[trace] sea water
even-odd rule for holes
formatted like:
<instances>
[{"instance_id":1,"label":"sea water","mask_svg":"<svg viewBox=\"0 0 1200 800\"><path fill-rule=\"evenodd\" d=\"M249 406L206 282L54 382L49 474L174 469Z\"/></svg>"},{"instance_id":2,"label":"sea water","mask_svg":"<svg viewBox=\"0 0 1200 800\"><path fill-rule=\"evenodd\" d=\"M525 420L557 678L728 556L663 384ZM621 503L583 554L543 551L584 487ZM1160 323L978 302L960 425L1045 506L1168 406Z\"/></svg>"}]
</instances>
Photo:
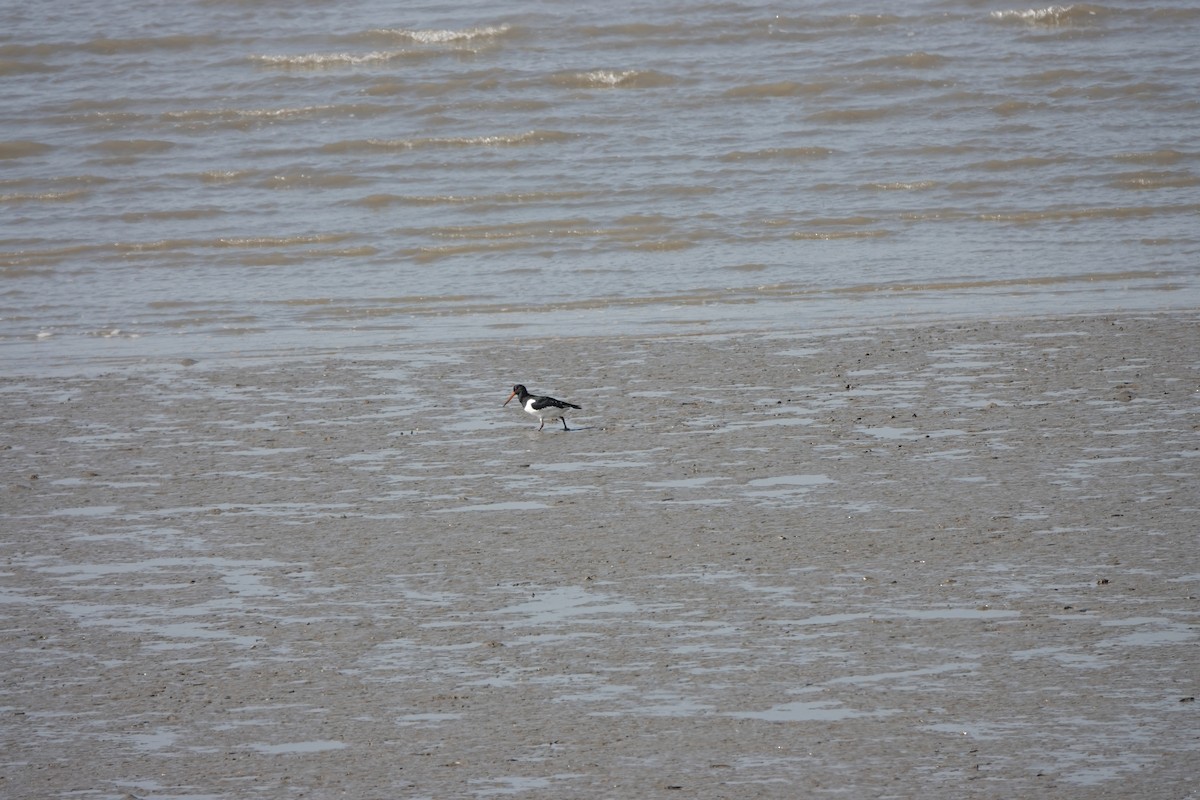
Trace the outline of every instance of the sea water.
<instances>
[{"instance_id":1,"label":"sea water","mask_svg":"<svg viewBox=\"0 0 1200 800\"><path fill-rule=\"evenodd\" d=\"M439 3L225 0L156 4L117 0L0 4L0 372L25 371L78 362L387 347L465 340L823 327L962 316L1195 308L1200 300L1200 58L1200 6L1190 2L1019 6L1009 1L865 5L841 2Z\"/></svg>"}]
</instances>

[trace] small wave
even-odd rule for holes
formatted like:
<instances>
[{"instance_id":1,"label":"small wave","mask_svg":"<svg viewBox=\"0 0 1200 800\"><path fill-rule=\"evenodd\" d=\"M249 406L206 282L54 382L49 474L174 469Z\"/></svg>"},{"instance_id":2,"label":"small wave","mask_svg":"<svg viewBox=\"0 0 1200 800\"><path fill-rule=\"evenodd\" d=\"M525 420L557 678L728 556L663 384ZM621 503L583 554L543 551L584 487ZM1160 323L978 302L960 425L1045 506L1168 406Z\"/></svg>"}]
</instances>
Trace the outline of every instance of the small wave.
<instances>
[{"instance_id":1,"label":"small wave","mask_svg":"<svg viewBox=\"0 0 1200 800\"><path fill-rule=\"evenodd\" d=\"M1018 78L1016 82L1021 85L1034 86L1060 86L1070 84L1071 82L1089 80L1093 79L1095 75L1094 71L1069 68L1055 68L1024 75Z\"/></svg>"},{"instance_id":2,"label":"small wave","mask_svg":"<svg viewBox=\"0 0 1200 800\"><path fill-rule=\"evenodd\" d=\"M425 137L389 140L381 139L352 140L326 144L320 149L324 152L330 153L353 152L363 150L414 150L432 148L501 147L562 142L575 138L575 134L556 131L533 130L520 134L465 137Z\"/></svg>"},{"instance_id":3,"label":"small wave","mask_svg":"<svg viewBox=\"0 0 1200 800\"><path fill-rule=\"evenodd\" d=\"M252 60L267 66L289 69L315 69L350 66L379 65L402 59L425 58L432 52L426 48L412 49L383 49L360 53L350 52L339 52L296 54L261 54L250 56ZM365 34L366 38L394 40L399 39L408 44L423 45L461 45L493 40L510 32L512 28L506 24L458 31L444 30L372 29Z\"/></svg>"},{"instance_id":4,"label":"small wave","mask_svg":"<svg viewBox=\"0 0 1200 800\"><path fill-rule=\"evenodd\" d=\"M193 248L206 246L207 244L198 240L184 239L163 239L159 240L136 242L116 242L110 245L111 250L124 255L135 255L145 253L158 253L179 250L189 250Z\"/></svg>"},{"instance_id":5,"label":"small wave","mask_svg":"<svg viewBox=\"0 0 1200 800\"><path fill-rule=\"evenodd\" d=\"M423 198L412 198L390 193L377 193L352 201L351 205L374 209L381 209L396 205L440 205L434 197L422 202ZM445 196L446 200L441 201L447 204L454 204L468 202L465 198L461 199L455 196Z\"/></svg>"},{"instance_id":6,"label":"small wave","mask_svg":"<svg viewBox=\"0 0 1200 800\"><path fill-rule=\"evenodd\" d=\"M868 184L866 188L883 191L920 191L934 188L938 185L935 181L927 180L922 181L874 183Z\"/></svg>"},{"instance_id":7,"label":"small wave","mask_svg":"<svg viewBox=\"0 0 1200 800\"><path fill-rule=\"evenodd\" d=\"M474 28L462 30L420 30L398 29L372 29L368 35L385 36L407 40L418 44L433 45L470 43L479 40L492 40L510 33L512 27L507 24Z\"/></svg>"},{"instance_id":8,"label":"small wave","mask_svg":"<svg viewBox=\"0 0 1200 800\"><path fill-rule=\"evenodd\" d=\"M0 59L0 77L14 75L43 73L56 72L60 71L64 68L49 65L38 62L33 62L5 59Z\"/></svg>"},{"instance_id":9,"label":"small wave","mask_svg":"<svg viewBox=\"0 0 1200 800\"><path fill-rule=\"evenodd\" d=\"M1109 184L1117 188L1139 190L1170 188L1187 188L1200 185L1200 176L1185 172L1141 172L1132 174L1120 176Z\"/></svg>"},{"instance_id":10,"label":"small wave","mask_svg":"<svg viewBox=\"0 0 1200 800\"><path fill-rule=\"evenodd\" d=\"M103 245L72 245L63 247L55 247L39 250L0 251L0 266L6 267L21 266L35 266L54 265L68 259L83 256L93 256L105 249Z\"/></svg>"},{"instance_id":11,"label":"small wave","mask_svg":"<svg viewBox=\"0 0 1200 800\"><path fill-rule=\"evenodd\" d=\"M598 227L585 217L550 219L524 223L464 225L414 229L400 233L425 236L444 243L429 244L400 251L402 255L419 263L427 263L453 256L502 253L533 248L539 251L557 242L567 242L587 239L611 247L632 250L673 251L691 248L706 235L703 231L680 234L672 220L658 215L634 214L617 219L610 226Z\"/></svg>"},{"instance_id":12,"label":"small wave","mask_svg":"<svg viewBox=\"0 0 1200 800\"><path fill-rule=\"evenodd\" d=\"M669 252L687 249L696 246L696 242L684 239L666 239L660 240L631 243L630 249L641 251L662 252Z\"/></svg>"},{"instance_id":13,"label":"small wave","mask_svg":"<svg viewBox=\"0 0 1200 800\"><path fill-rule=\"evenodd\" d=\"M87 196L88 192L84 190L71 190L67 191L36 193L14 193L0 195L0 203L9 204L18 204L40 202L70 202Z\"/></svg>"},{"instance_id":14,"label":"small wave","mask_svg":"<svg viewBox=\"0 0 1200 800\"><path fill-rule=\"evenodd\" d=\"M503 225L460 225L421 230L432 238L454 240L505 240L522 239L539 240L551 238L574 237L596 233L586 218L564 218Z\"/></svg>"},{"instance_id":15,"label":"small wave","mask_svg":"<svg viewBox=\"0 0 1200 800\"><path fill-rule=\"evenodd\" d=\"M885 283L848 286L831 290L836 293L862 294L880 292L942 292L1000 288L1049 286L1073 284L1092 284L1098 282L1115 282L1145 279L1158 279L1169 277L1171 273L1148 270L1130 270L1122 272L1098 273L1087 273L1075 275L1049 275L1033 277L963 280L952 280L924 283Z\"/></svg>"},{"instance_id":16,"label":"small wave","mask_svg":"<svg viewBox=\"0 0 1200 800\"><path fill-rule=\"evenodd\" d=\"M906 54L876 58L861 62L855 66L871 68L882 68L933 69L942 67L950 61L948 57L936 54L923 52L914 52Z\"/></svg>"},{"instance_id":17,"label":"small wave","mask_svg":"<svg viewBox=\"0 0 1200 800\"><path fill-rule=\"evenodd\" d=\"M774 83L752 84L732 88L725 91L722 96L728 98L757 98L811 96L821 94L833 88L835 84L828 82L814 82L804 83L792 81L783 81Z\"/></svg>"},{"instance_id":18,"label":"small wave","mask_svg":"<svg viewBox=\"0 0 1200 800\"><path fill-rule=\"evenodd\" d=\"M871 28L892 26L904 22L904 17L886 13L870 14L850 13L846 14L815 14L800 16L776 16L767 23L767 29L772 36L781 36L786 37L800 32L807 33L814 31L834 30L846 28Z\"/></svg>"},{"instance_id":19,"label":"small wave","mask_svg":"<svg viewBox=\"0 0 1200 800\"><path fill-rule=\"evenodd\" d=\"M785 14L775 15L765 15L742 26L726 26L708 25L703 32L706 42L744 44L754 47L766 40L772 46L789 42L807 50L812 46L819 47L833 37L848 33L853 36L874 34L873 28L881 30L900 22L902 18L889 15L826 14L817 12L793 16Z\"/></svg>"},{"instance_id":20,"label":"small wave","mask_svg":"<svg viewBox=\"0 0 1200 800\"><path fill-rule=\"evenodd\" d=\"M871 14L861 14L853 13L847 15L846 19L854 26L859 27L869 27L886 26L898 24L903 21L903 17L895 15L883 13Z\"/></svg>"},{"instance_id":21,"label":"small wave","mask_svg":"<svg viewBox=\"0 0 1200 800\"><path fill-rule=\"evenodd\" d=\"M854 94L866 97L879 97L891 95L900 95L905 96L913 92L929 90L941 90L949 87L950 83L946 81L909 77L895 77L896 71L889 70L886 78L865 81L851 88ZM938 98L936 102L958 106L967 98L972 96L971 93L957 90Z\"/></svg>"},{"instance_id":22,"label":"small wave","mask_svg":"<svg viewBox=\"0 0 1200 800\"><path fill-rule=\"evenodd\" d=\"M11 140L9 141L0 141L0 160L24 158L43 154L52 149L50 145L38 142L23 140Z\"/></svg>"},{"instance_id":23,"label":"small wave","mask_svg":"<svg viewBox=\"0 0 1200 800\"><path fill-rule=\"evenodd\" d=\"M450 245L428 246L401 250L400 254L409 258L414 262L420 264L426 264L446 258L465 255L486 254L492 254L517 250L528 246L524 241L486 241Z\"/></svg>"},{"instance_id":24,"label":"small wave","mask_svg":"<svg viewBox=\"0 0 1200 800\"><path fill-rule=\"evenodd\" d=\"M1078 97L1089 101L1128 98L1144 101L1156 95L1167 96L1175 90L1174 86L1166 83L1147 81L1140 81L1135 83L1124 83L1111 85L1068 86L1055 89L1049 96L1057 100Z\"/></svg>"},{"instance_id":25,"label":"small wave","mask_svg":"<svg viewBox=\"0 0 1200 800\"><path fill-rule=\"evenodd\" d=\"M990 15L992 19L1004 22L1016 22L1032 26L1057 27L1092 21L1107 9L1098 6L1082 4L1074 4L1065 6L1055 5L1039 9L993 11Z\"/></svg>"},{"instance_id":26,"label":"small wave","mask_svg":"<svg viewBox=\"0 0 1200 800\"><path fill-rule=\"evenodd\" d=\"M719 160L725 162L733 162L749 160L807 160L824 158L836 153L832 149L821 147L795 147L791 148L771 148L755 151L735 151L719 156Z\"/></svg>"},{"instance_id":27,"label":"small wave","mask_svg":"<svg viewBox=\"0 0 1200 800\"><path fill-rule=\"evenodd\" d=\"M110 155L117 156L132 156L165 152L176 146L172 142L160 140L151 140L136 139L132 140L107 140L90 145L90 149Z\"/></svg>"},{"instance_id":28,"label":"small wave","mask_svg":"<svg viewBox=\"0 0 1200 800\"><path fill-rule=\"evenodd\" d=\"M207 183L232 183L244 178L252 176L257 173L250 170L230 170L209 170L200 174L200 179Z\"/></svg>"},{"instance_id":29,"label":"small wave","mask_svg":"<svg viewBox=\"0 0 1200 800\"><path fill-rule=\"evenodd\" d=\"M455 206L474 205L500 208L513 205L557 203L573 200L581 200L594 196L592 192L582 191L537 191L533 192L511 192L483 195L399 195L391 193L383 193L368 195L350 204L370 208L383 208L394 205L423 206Z\"/></svg>"},{"instance_id":30,"label":"small wave","mask_svg":"<svg viewBox=\"0 0 1200 800\"><path fill-rule=\"evenodd\" d=\"M1046 107L1045 104L1014 100L1002 102L995 105L991 108L992 113L1002 117L1008 117L1033 112Z\"/></svg>"},{"instance_id":31,"label":"small wave","mask_svg":"<svg viewBox=\"0 0 1200 800\"><path fill-rule=\"evenodd\" d=\"M680 31L682 26L675 24L664 25L649 23L638 22L634 23L622 23L599 26L583 26L578 29L580 34L591 39L606 37L617 37L631 39L643 38L652 39L660 39Z\"/></svg>"},{"instance_id":32,"label":"small wave","mask_svg":"<svg viewBox=\"0 0 1200 800\"><path fill-rule=\"evenodd\" d=\"M1172 149L1154 151L1121 153L1113 157L1116 161L1165 165L1178 163L1186 157L1182 152Z\"/></svg>"},{"instance_id":33,"label":"small wave","mask_svg":"<svg viewBox=\"0 0 1200 800\"><path fill-rule=\"evenodd\" d=\"M28 44L23 43L9 42L0 45L0 58L6 59L15 58L51 58L64 52L73 51L76 46L72 43L53 43L43 42Z\"/></svg>"},{"instance_id":34,"label":"small wave","mask_svg":"<svg viewBox=\"0 0 1200 800\"><path fill-rule=\"evenodd\" d=\"M260 183L266 189L286 190L301 187L332 188L341 188L357 186L371 181L360 175L356 175L340 173L302 172L304 173L278 174L271 175Z\"/></svg>"},{"instance_id":35,"label":"small wave","mask_svg":"<svg viewBox=\"0 0 1200 800\"><path fill-rule=\"evenodd\" d=\"M332 67L359 66L385 64L395 60L418 56L411 51L392 50L390 51L374 51L366 53L316 53L289 55L254 55L249 58L266 66L288 69L318 69Z\"/></svg>"},{"instance_id":36,"label":"small wave","mask_svg":"<svg viewBox=\"0 0 1200 800\"><path fill-rule=\"evenodd\" d=\"M655 193L665 196L678 197L702 197L716 194L721 190L716 187L708 185L663 185L654 187Z\"/></svg>"},{"instance_id":37,"label":"small wave","mask_svg":"<svg viewBox=\"0 0 1200 800\"><path fill-rule=\"evenodd\" d=\"M87 331L83 335L99 338L112 339L112 338L135 339L140 338L141 334L133 332L125 331L119 328L105 328L97 330Z\"/></svg>"},{"instance_id":38,"label":"small wave","mask_svg":"<svg viewBox=\"0 0 1200 800\"><path fill-rule=\"evenodd\" d=\"M812 121L833 124L870 122L891 115L899 109L885 108L863 108L861 109L831 109L814 113L809 116Z\"/></svg>"},{"instance_id":39,"label":"small wave","mask_svg":"<svg viewBox=\"0 0 1200 800\"><path fill-rule=\"evenodd\" d=\"M1127 206L1108 208L1051 209L1027 211L1011 211L979 214L978 219L985 221L1019 224L1029 224L1060 221L1073 222L1101 219L1133 219L1165 215L1193 215L1200 212L1200 204L1182 204L1169 206Z\"/></svg>"},{"instance_id":40,"label":"small wave","mask_svg":"<svg viewBox=\"0 0 1200 800\"><path fill-rule=\"evenodd\" d=\"M1002 172L1017 169L1034 169L1061 164L1065 159L1058 157L1048 157L1028 156L1011 159L991 159L986 161L970 164L968 168L992 172Z\"/></svg>"},{"instance_id":41,"label":"small wave","mask_svg":"<svg viewBox=\"0 0 1200 800\"><path fill-rule=\"evenodd\" d=\"M208 47L219 41L215 35L185 35L181 34L159 37L148 37L117 39L103 38L94 39L82 45L82 50L103 55L114 55L120 53L135 53L156 50L180 50L198 47Z\"/></svg>"},{"instance_id":42,"label":"small wave","mask_svg":"<svg viewBox=\"0 0 1200 800\"><path fill-rule=\"evenodd\" d=\"M214 239L167 239L132 242L116 242L109 246L115 252L128 255L198 249L274 249L333 244L337 244L352 238L351 234L304 234L289 236L267 236L225 237Z\"/></svg>"},{"instance_id":43,"label":"small wave","mask_svg":"<svg viewBox=\"0 0 1200 800\"><path fill-rule=\"evenodd\" d=\"M297 119L355 117L368 117L392 112L392 109L376 104L335 104L274 108L246 108L189 109L163 112L161 116L163 120L190 123L231 123L237 126L247 122L271 122Z\"/></svg>"},{"instance_id":44,"label":"small wave","mask_svg":"<svg viewBox=\"0 0 1200 800\"><path fill-rule=\"evenodd\" d=\"M852 216L850 217L840 217L814 218L808 221L808 224L815 226L866 226L873 225L881 221L877 218L865 216Z\"/></svg>"},{"instance_id":45,"label":"small wave","mask_svg":"<svg viewBox=\"0 0 1200 800\"><path fill-rule=\"evenodd\" d=\"M289 247L305 245L339 243L350 238L350 234L307 234L303 235L276 237L269 236L221 238L214 241L210 246L219 247L235 247L239 248L256 247Z\"/></svg>"},{"instance_id":46,"label":"small wave","mask_svg":"<svg viewBox=\"0 0 1200 800\"><path fill-rule=\"evenodd\" d=\"M645 71L635 70L616 71L612 70L596 70L587 72L572 72L562 73L552 76L551 82L557 85L569 88L594 89L629 88L655 88L674 84L677 80L669 75L652 70Z\"/></svg>"},{"instance_id":47,"label":"small wave","mask_svg":"<svg viewBox=\"0 0 1200 800\"><path fill-rule=\"evenodd\" d=\"M891 232L884 230L856 230L852 231L816 231L810 232L804 231L791 233L791 238L795 240L826 241L849 239L856 239L879 238L889 236Z\"/></svg>"},{"instance_id":48,"label":"small wave","mask_svg":"<svg viewBox=\"0 0 1200 800\"><path fill-rule=\"evenodd\" d=\"M123 222L132 223L151 221L204 219L221 216L227 213L219 209L211 208L194 208L174 211L146 211L128 212L121 214L120 218Z\"/></svg>"}]
</instances>

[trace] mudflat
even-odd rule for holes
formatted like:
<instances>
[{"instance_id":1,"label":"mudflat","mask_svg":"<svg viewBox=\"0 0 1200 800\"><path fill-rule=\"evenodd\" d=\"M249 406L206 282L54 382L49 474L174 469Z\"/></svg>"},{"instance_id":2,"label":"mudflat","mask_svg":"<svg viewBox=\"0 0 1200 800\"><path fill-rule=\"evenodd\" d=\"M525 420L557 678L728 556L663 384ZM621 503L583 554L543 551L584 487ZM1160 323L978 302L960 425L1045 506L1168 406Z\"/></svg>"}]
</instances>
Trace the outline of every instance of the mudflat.
<instances>
[{"instance_id":1,"label":"mudflat","mask_svg":"<svg viewBox=\"0 0 1200 800\"><path fill-rule=\"evenodd\" d=\"M1195 797L1200 773L1200 619L1200 314L1167 313L1011 320L848 331L578 339L254 359L112 365L78 374L3 378L0 684L0 796L49 798L842 797ZM581 405L568 432L501 404L515 382Z\"/></svg>"}]
</instances>

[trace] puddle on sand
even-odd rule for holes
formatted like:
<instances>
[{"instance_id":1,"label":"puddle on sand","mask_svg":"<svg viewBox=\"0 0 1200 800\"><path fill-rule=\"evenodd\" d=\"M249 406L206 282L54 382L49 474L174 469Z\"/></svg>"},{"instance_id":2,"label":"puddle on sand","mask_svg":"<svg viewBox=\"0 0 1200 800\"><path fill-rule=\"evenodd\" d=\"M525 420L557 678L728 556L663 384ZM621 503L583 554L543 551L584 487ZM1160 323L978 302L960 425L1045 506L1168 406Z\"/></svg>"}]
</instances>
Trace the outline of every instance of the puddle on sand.
<instances>
[{"instance_id":1,"label":"puddle on sand","mask_svg":"<svg viewBox=\"0 0 1200 800\"><path fill-rule=\"evenodd\" d=\"M957 429L945 429L925 432L909 427L877 426L860 426L855 429L859 432L876 438L913 441L923 438L941 438L965 435L966 431Z\"/></svg>"},{"instance_id":2,"label":"puddle on sand","mask_svg":"<svg viewBox=\"0 0 1200 800\"><path fill-rule=\"evenodd\" d=\"M463 714L445 712L441 713L435 712L419 713L402 715L396 720L396 724L401 727L424 726L438 725L447 722L457 721L462 718Z\"/></svg>"},{"instance_id":3,"label":"puddle on sand","mask_svg":"<svg viewBox=\"0 0 1200 800\"><path fill-rule=\"evenodd\" d=\"M703 488L715 481L724 481L729 479L722 476L706 476L693 478L646 482L644 485L649 488Z\"/></svg>"},{"instance_id":4,"label":"puddle on sand","mask_svg":"<svg viewBox=\"0 0 1200 800\"><path fill-rule=\"evenodd\" d=\"M794 501L803 496L812 489L819 486L834 483L826 474L798 474L776 476L751 480L745 486L754 488L742 492L743 496L780 502L787 501Z\"/></svg>"},{"instance_id":5,"label":"puddle on sand","mask_svg":"<svg viewBox=\"0 0 1200 800\"><path fill-rule=\"evenodd\" d=\"M1067 783L1079 786L1093 786L1120 777L1124 774L1144 769L1152 765L1156 759L1147 755L1127 752L1103 757L1104 763L1090 763L1086 766L1075 768L1063 775L1063 780ZM1090 760L1097 761L1102 759L1094 757Z\"/></svg>"},{"instance_id":6,"label":"puddle on sand","mask_svg":"<svg viewBox=\"0 0 1200 800\"><path fill-rule=\"evenodd\" d=\"M630 615L639 611L639 606L632 601L618 600L602 595L597 595L578 587L561 587L536 593L528 601L496 610L495 615L511 616L521 618L506 623L511 626L538 626L572 621L576 622L596 615L607 614Z\"/></svg>"},{"instance_id":7,"label":"puddle on sand","mask_svg":"<svg viewBox=\"0 0 1200 800\"><path fill-rule=\"evenodd\" d=\"M345 743L335 740L312 740L306 741L274 744L258 743L249 743L248 747L264 755L281 755L306 754L344 749L349 746Z\"/></svg>"},{"instance_id":8,"label":"puddle on sand","mask_svg":"<svg viewBox=\"0 0 1200 800\"><path fill-rule=\"evenodd\" d=\"M101 517L111 515L117 512L122 507L113 505L115 506L100 506L78 507L58 509L50 512L49 516L90 517Z\"/></svg>"},{"instance_id":9,"label":"puddle on sand","mask_svg":"<svg viewBox=\"0 0 1200 800\"><path fill-rule=\"evenodd\" d=\"M1119 747L1106 747L1102 753L1081 749L1084 745L1067 744L1063 746L1044 747L1027 766L1031 772L1057 776L1062 782L1077 786L1092 786L1142 770L1155 763L1158 757ZM923 729L984 742L1008 739L1017 740L1028 738L1035 729L1034 725L1022 721L988 722L963 721L928 725ZM1130 727L1129 720L1106 722L1082 718L1062 718L1057 721L1072 732L1082 730L1100 731L1100 739L1116 742L1125 738ZM1110 734L1103 733L1105 729L1114 732ZM1073 734L1066 739L1073 741Z\"/></svg>"},{"instance_id":10,"label":"puddle on sand","mask_svg":"<svg viewBox=\"0 0 1200 800\"><path fill-rule=\"evenodd\" d=\"M812 625L833 625L860 620L870 619L876 615L866 612L859 612L855 613L842 613L819 615L801 619L787 619L775 620L776 624L791 626Z\"/></svg>"},{"instance_id":11,"label":"puddle on sand","mask_svg":"<svg viewBox=\"0 0 1200 800\"><path fill-rule=\"evenodd\" d=\"M732 498L726 497L714 496L713 490L708 484L717 483L726 483L729 479L723 476L697 476L699 477L656 481L649 481L642 484L646 489L658 491L671 491L669 495L661 497L661 502L681 505L708 506L723 506L734 502ZM699 496L675 496L675 492L691 492L696 491Z\"/></svg>"},{"instance_id":12,"label":"puddle on sand","mask_svg":"<svg viewBox=\"0 0 1200 800\"><path fill-rule=\"evenodd\" d=\"M259 636L237 632L230 617L259 602L260 597L286 601L295 595L271 585L270 577L262 572L288 567L287 563L271 560L242 560L207 557L168 557L104 564L85 563L36 566L31 571L47 576L61 586L108 593L117 592L125 602L55 602L53 607L84 627L97 627L136 635L146 650L179 650L215 643L247 650L262 641ZM198 574L206 580L220 580L226 590L222 595L194 604L165 606L155 601L163 591L194 584ZM151 597L151 603L128 602L128 596Z\"/></svg>"},{"instance_id":13,"label":"puddle on sand","mask_svg":"<svg viewBox=\"0 0 1200 800\"><path fill-rule=\"evenodd\" d=\"M826 474L803 474L799 475L787 475L750 480L747 485L754 486L775 486L798 487L810 487L834 482Z\"/></svg>"},{"instance_id":14,"label":"puddle on sand","mask_svg":"<svg viewBox=\"0 0 1200 800\"><path fill-rule=\"evenodd\" d=\"M1152 646L1178 644L1194 640L1199 635L1194 627L1188 623L1171 621L1164 618L1141 617L1117 620L1106 620L1100 624L1105 627L1135 626L1140 629L1116 637L1102 640L1096 643L1096 647L1125 646Z\"/></svg>"},{"instance_id":15,"label":"puddle on sand","mask_svg":"<svg viewBox=\"0 0 1200 800\"><path fill-rule=\"evenodd\" d=\"M258 636L237 634L220 628L221 624L197 621L167 622L160 608L125 604L120 605L74 603L57 604L57 609L73 618L81 627L96 626L146 637L156 637L157 641L143 640L140 646L151 651L190 649L206 642L219 642L243 649L251 648L262 641ZM226 606L207 606L176 613L189 613L206 614L215 609L224 610Z\"/></svg>"},{"instance_id":16,"label":"puddle on sand","mask_svg":"<svg viewBox=\"0 0 1200 800\"><path fill-rule=\"evenodd\" d=\"M972 662L964 663L949 663L909 670L853 676L842 676L828 680L826 684L843 684L862 685L881 682L894 682L904 683L908 681L946 673L953 673L957 675L973 673L980 665Z\"/></svg>"},{"instance_id":17,"label":"puddle on sand","mask_svg":"<svg viewBox=\"0 0 1200 800\"><path fill-rule=\"evenodd\" d=\"M149 733L128 734L120 738L132 745L137 750L149 752L160 750L174 744L179 737L179 732L166 728L161 728Z\"/></svg>"},{"instance_id":18,"label":"puddle on sand","mask_svg":"<svg viewBox=\"0 0 1200 800\"><path fill-rule=\"evenodd\" d=\"M1019 611L984 608L960 608L924 609L896 609L882 613L876 616L897 616L915 619L932 620L972 619L977 620L1014 618L1021 616Z\"/></svg>"},{"instance_id":19,"label":"puddle on sand","mask_svg":"<svg viewBox=\"0 0 1200 800\"><path fill-rule=\"evenodd\" d=\"M279 596L278 590L264 585L259 571L266 568L277 569L292 566L284 562L263 559L255 560L242 560L206 557L162 557L135 561L103 564L72 564L35 567L35 572L59 576L55 579L67 582L81 582L118 575L130 575L139 577L139 584L125 588L155 588L143 582L147 574L193 576L201 569L216 570L233 593L242 596Z\"/></svg>"},{"instance_id":20,"label":"puddle on sand","mask_svg":"<svg viewBox=\"0 0 1200 800\"><path fill-rule=\"evenodd\" d=\"M470 793L477 797L523 794L534 791L551 789L554 781L570 780L575 778L588 777L583 773L560 773L547 777L501 776L483 779L471 779L470 784L480 788L472 788ZM559 794L571 795L570 791Z\"/></svg>"},{"instance_id":21,"label":"puddle on sand","mask_svg":"<svg viewBox=\"0 0 1200 800\"><path fill-rule=\"evenodd\" d=\"M880 717L898 713L897 709L881 709L873 711L863 711L846 707L836 700L819 700L817 701L797 701L776 705L762 711L728 712L726 716L742 719L753 719L774 722L829 722L868 717Z\"/></svg>"},{"instance_id":22,"label":"puddle on sand","mask_svg":"<svg viewBox=\"0 0 1200 800\"><path fill-rule=\"evenodd\" d=\"M1112 666L1110 662L1097 656L1081 653L1073 652L1063 647L1052 646L1020 651L1015 651L1009 655L1014 661L1023 661L1039 657L1050 657L1065 667L1084 668L1105 668Z\"/></svg>"},{"instance_id":23,"label":"puddle on sand","mask_svg":"<svg viewBox=\"0 0 1200 800\"><path fill-rule=\"evenodd\" d=\"M716 710L714 705L674 693L657 691L640 693L636 698L636 707L590 712L590 716L605 717L618 717L635 713L640 716L665 717L690 717L711 714Z\"/></svg>"},{"instance_id":24,"label":"puddle on sand","mask_svg":"<svg viewBox=\"0 0 1200 800\"><path fill-rule=\"evenodd\" d=\"M474 512L521 511L539 510L549 508L547 504L531 501L507 501L502 502L479 504L473 504L441 509L436 509L431 513Z\"/></svg>"},{"instance_id":25,"label":"puddle on sand","mask_svg":"<svg viewBox=\"0 0 1200 800\"><path fill-rule=\"evenodd\" d=\"M568 472L589 471L603 469L634 469L652 466L650 461L635 461L611 459L605 460L600 460L547 463L538 463L532 465L533 470L551 472Z\"/></svg>"}]
</instances>

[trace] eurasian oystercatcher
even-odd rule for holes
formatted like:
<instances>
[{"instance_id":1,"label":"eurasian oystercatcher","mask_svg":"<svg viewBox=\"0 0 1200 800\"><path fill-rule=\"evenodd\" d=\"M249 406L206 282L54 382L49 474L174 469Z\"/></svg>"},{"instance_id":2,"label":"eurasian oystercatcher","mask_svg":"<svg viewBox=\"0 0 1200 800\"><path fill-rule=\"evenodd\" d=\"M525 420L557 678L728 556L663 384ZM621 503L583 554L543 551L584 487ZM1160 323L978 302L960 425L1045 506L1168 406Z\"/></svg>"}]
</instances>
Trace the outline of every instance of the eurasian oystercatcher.
<instances>
[{"instance_id":1,"label":"eurasian oystercatcher","mask_svg":"<svg viewBox=\"0 0 1200 800\"><path fill-rule=\"evenodd\" d=\"M503 405L507 405L514 397L518 399L526 412L539 418L541 424L537 430L542 431L545 421L558 419L562 421L564 429L569 431L566 421L566 416L571 409L581 410L580 406L547 396L535 396L530 394L524 385L518 384L513 386L512 392Z\"/></svg>"}]
</instances>

